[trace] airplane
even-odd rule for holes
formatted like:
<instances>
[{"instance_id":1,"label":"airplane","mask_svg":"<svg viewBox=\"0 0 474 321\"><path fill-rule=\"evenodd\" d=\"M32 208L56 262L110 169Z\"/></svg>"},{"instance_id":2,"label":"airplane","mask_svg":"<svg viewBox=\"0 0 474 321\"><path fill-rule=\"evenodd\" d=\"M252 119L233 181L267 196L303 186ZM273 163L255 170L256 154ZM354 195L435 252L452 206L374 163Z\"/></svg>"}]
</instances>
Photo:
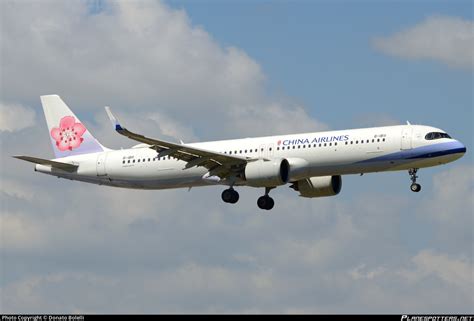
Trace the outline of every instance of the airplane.
<instances>
[{"instance_id":1,"label":"airplane","mask_svg":"<svg viewBox=\"0 0 474 321\"><path fill-rule=\"evenodd\" d=\"M220 196L225 203L236 204L240 197L235 187L246 186L265 189L264 195L258 198L257 204L260 209L269 210L274 207L274 201L268 193L276 187L288 185L302 197L311 198L333 196L340 193L342 186L342 175L407 170L411 180L410 188L414 192L419 192L422 186L416 182L418 169L449 163L462 157L466 152L466 147L460 142L452 138L443 130L428 126L407 124L403 125L261 137L194 143L175 143L147 137L127 130L116 118L109 107L104 107L116 132L140 143L128 149L114 150L105 147L96 140L83 124L58 95L45 95L40 97L46 119L55 158L50 160L31 156L12 156L35 164L35 171L67 179L96 184L124 188L153 190L221 185L227 187Z\"/></svg>"}]
</instances>

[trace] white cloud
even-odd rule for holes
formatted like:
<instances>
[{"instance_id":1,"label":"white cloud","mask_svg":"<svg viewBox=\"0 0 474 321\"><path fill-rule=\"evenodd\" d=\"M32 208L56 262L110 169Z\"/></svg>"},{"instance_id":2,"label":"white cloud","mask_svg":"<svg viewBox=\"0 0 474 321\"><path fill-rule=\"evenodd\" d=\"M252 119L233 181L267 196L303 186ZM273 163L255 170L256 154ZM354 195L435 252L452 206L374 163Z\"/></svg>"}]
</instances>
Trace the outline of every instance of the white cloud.
<instances>
[{"instance_id":1,"label":"white cloud","mask_svg":"<svg viewBox=\"0 0 474 321\"><path fill-rule=\"evenodd\" d=\"M464 289L466 295L469 295L472 289L474 289L474 267L470 261L466 258L453 258L443 254L439 254L430 250L426 250L419 253L412 259L417 269L419 275L418 277L432 274L440 278L444 281L451 285Z\"/></svg>"},{"instance_id":2,"label":"white cloud","mask_svg":"<svg viewBox=\"0 0 474 321\"><path fill-rule=\"evenodd\" d=\"M433 238L439 244L439 248L450 253L462 254L467 255L473 251L473 229L467 229L466 226L473 226L474 213L474 166L470 164L462 164L464 165L451 166L445 170L437 173L433 176L433 191L425 198L416 205L416 217L429 224L434 224Z\"/></svg>"},{"instance_id":3,"label":"white cloud","mask_svg":"<svg viewBox=\"0 0 474 321\"><path fill-rule=\"evenodd\" d=\"M433 178L433 185L434 193L431 199L422 205L427 207L430 213L445 226L449 225L454 221L458 222L462 221L467 224L469 219L473 216L465 215L464 208L466 204L469 209L474 209L474 165L467 165L453 167L436 174Z\"/></svg>"},{"instance_id":4,"label":"white cloud","mask_svg":"<svg viewBox=\"0 0 474 321\"><path fill-rule=\"evenodd\" d=\"M414 26L398 32L390 36L384 37L377 37L373 39L373 46L378 50L387 54L399 57L411 59L430 59L444 63L454 67L467 68L473 68L474 64L474 22L469 20L458 17L440 16L432 16Z\"/></svg>"},{"instance_id":5,"label":"white cloud","mask_svg":"<svg viewBox=\"0 0 474 321\"><path fill-rule=\"evenodd\" d=\"M373 269L368 269L366 265L365 264L361 264L355 268L350 271L350 273L351 277L355 280L366 279L371 280L377 277L382 276L386 271L386 269L382 267L378 267Z\"/></svg>"},{"instance_id":6,"label":"white cloud","mask_svg":"<svg viewBox=\"0 0 474 321\"><path fill-rule=\"evenodd\" d=\"M43 239L41 231L42 227L37 225L27 217L18 213L11 213L2 211L0 215L0 225L2 233L0 240L0 249L26 248L34 247L39 248L43 245L42 241Z\"/></svg>"},{"instance_id":7,"label":"white cloud","mask_svg":"<svg viewBox=\"0 0 474 321\"><path fill-rule=\"evenodd\" d=\"M35 112L31 108L23 106L19 104L12 104L0 102L0 131L6 131L13 132L18 131L31 126L35 124Z\"/></svg>"},{"instance_id":8,"label":"white cloud","mask_svg":"<svg viewBox=\"0 0 474 321\"><path fill-rule=\"evenodd\" d=\"M191 128L182 124L178 121L162 113L156 112L148 115L148 119L153 120L158 126L160 131L164 136L171 137L177 141L182 140L185 142L196 141L197 137Z\"/></svg>"},{"instance_id":9,"label":"white cloud","mask_svg":"<svg viewBox=\"0 0 474 321\"><path fill-rule=\"evenodd\" d=\"M61 2L22 3L8 2L3 8L5 12L1 30L4 67L2 71L6 81L4 91L9 99L24 99L37 102L40 94L57 93L75 110L80 109L103 114L102 105L109 105L120 111L136 114L144 119L149 115L158 115L161 134L175 136L178 129L188 128L184 134L191 139L197 136L201 139L287 133L293 131L324 130L327 126L309 116L301 106L270 97L266 94L265 77L259 64L240 49L235 47L222 47L203 28L194 26L184 11L171 9L163 3L154 1L130 2L105 2L107 9L93 15L87 14L85 2L76 2L66 5Z\"/></svg>"},{"instance_id":10,"label":"white cloud","mask_svg":"<svg viewBox=\"0 0 474 321\"><path fill-rule=\"evenodd\" d=\"M22 200L31 201L33 200L33 196L36 192L30 186L21 183L17 180L2 178L0 185L0 192L5 194L10 197Z\"/></svg>"}]
</instances>

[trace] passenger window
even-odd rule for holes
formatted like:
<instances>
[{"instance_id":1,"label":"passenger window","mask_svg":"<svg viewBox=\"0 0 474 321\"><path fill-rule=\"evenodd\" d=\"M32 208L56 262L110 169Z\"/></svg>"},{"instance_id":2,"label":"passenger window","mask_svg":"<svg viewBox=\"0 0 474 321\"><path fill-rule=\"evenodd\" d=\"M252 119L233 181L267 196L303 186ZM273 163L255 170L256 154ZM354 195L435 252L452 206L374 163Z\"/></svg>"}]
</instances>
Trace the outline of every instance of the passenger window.
<instances>
[{"instance_id":1,"label":"passenger window","mask_svg":"<svg viewBox=\"0 0 474 321\"><path fill-rule=\"evenodd\" d=\"M385 142L385 138L383 138L383 142Z\"/></svg>"},{"instance_id":2,"label":"passenger window","mask_svg":"<svg viewBox=\"0 0 474 321\"><path fill-rule=\"evenodd\" d=\"M376 142L375 141L375 139L372 139L372 143Z\"/></svg>"},{"instance_id":3,"label":"passenger window","mask_svg":"<svg viewBox=\"0 0 474 321\"><path fill-rule=\"evenodd\" d=\"M130 161L129 159L127 163L130 163Z\"/></svg>"},{"instance_id":4,"label":"passenger window","mask_svg":"<svg viewBox=\"0 0 474 321\"><path fill-rule=\"evenodd\" d=\"M369 143L369 140L367 140L366 143Z\"/></svg>"},{"instance_id":5,"label":"passenger window","mask_svg":"<svg viewBox=\"0 0 474 321\"><path fill-rule=\"evenodd\" d=\"M269 151L272 151L272 148L269 148Z\"/></svg>"},{"instance_id":6,"label":"passenger window","mask_svg":"<svg viewBox=\"0 0 474 321\"><path fill-rule=\"evenodd\" d=\"M377 142L380 142L380 139L377 139Z\"/></svg>"},{"instance_id":7,"label":"passenger window","mask_svg":"<svg viewBox=\"0 0 474 321\"><path fill-rule=\"evenodd\" d=\"M295 149L295 146L293 146L293 149Z\"/></svg>"},{"instance_id":8,"label":"passenger window","mask_svg":"<svg viewBox=\"0 0 474 321\"><path fill-rule=\"evenodd\" d=\"M332 143L329 143L329 146L332 146Z\"/></svg>"},{"instance_id":9,"label":"passenger window","mask_svg":"<svg viewBox=\"0 0 474 321\"><path fill-rule=\"evenodd\" d=\"M319 147L323 146L321 145L323 144L319 143Z\"/></svg>"},{"instance_id":10,"label":"passenger window","mask_svg":"<svg viewBox=\"0 0 474 321\"><path fill-rule=\"evenodd\" d=\"M327 145L327 143L324 143L324 147L328 146Z\"/></svg>"},{"instance_id":11,"label":"passenger window","mask_svg":"<svg viewBox=\"0 0 474 321\"><path fill-rule=\"evenodd\" d=\"M336 141L334 145L337 146L337 142Z\"/></svg>"},{"instance_id":12,"label":"passenger window","mask_svg":"<svg viewBox=\"0 0 474 321\"><path fill-rule=\"evenodd\" d=\"M298 149L302 148L301 147L301 145L298 145Z\"/></svg>"},{"instance_id":13,"label":"passenger window","mask_svg":"<svg viewBox=\"0 0 474 321\"><path fill-rule=\"evenodd\" d=\"M317 144L314 144L313 147L317 147Z\"/></svg>"},{"instance_id":14,"label":"passenger window","mask_svg":"<svg viewBox=\"0 0 474 321\"><path fill-rule=\"evenodd\" d=\"M134 158L133 163L135 163L135 159Z\"/></svg>"}]
</instances>

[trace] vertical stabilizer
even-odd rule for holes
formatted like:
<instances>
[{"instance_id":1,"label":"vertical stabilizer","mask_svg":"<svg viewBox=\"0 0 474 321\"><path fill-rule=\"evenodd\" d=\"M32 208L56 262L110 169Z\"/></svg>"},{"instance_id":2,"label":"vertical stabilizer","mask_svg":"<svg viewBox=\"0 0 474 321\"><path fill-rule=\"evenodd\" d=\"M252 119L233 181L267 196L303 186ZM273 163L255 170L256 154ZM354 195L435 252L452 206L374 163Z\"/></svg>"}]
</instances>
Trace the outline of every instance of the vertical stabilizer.
<instances>
[{"instance_id":1,"label":"vertical stabilizer","mask_svg":"<svg viewBox=\"0 0 474 321\"><path fill-rule=\"evenodd\" d=\"M54 153L56 158L84 154L100 152L106 150L92 135L58 95L46 95L41 97L41 100L45 116Z\"/></svg>"}]
</instances>

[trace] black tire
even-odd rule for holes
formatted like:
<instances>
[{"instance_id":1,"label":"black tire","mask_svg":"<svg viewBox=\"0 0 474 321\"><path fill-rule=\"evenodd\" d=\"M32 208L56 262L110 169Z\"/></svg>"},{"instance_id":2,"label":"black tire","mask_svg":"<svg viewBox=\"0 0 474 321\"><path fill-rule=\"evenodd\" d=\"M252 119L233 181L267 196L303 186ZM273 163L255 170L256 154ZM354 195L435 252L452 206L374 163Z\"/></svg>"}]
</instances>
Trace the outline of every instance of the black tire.
<instances>
[{"instance_id":1,"label":"black tire","mask_svg":"<svg viewBox=\"0 0 474 321\"><path fill-rule=\"evenodd\" d=\"M270 197L266 195L264 196L262 196L257 200L257 204L260 209L269 210L271 210L274 206L274 200Z\"/></svg>"},{"instance_id":2,"label":"black tire","mask_svg":"<svg viewBox=\"0 0 474 321\"><path fill-rule=\"evenodd\" d=\"M258 198L257 203L258 207L261 209L266 209L267 203L267 198L266 196L262 196Z\"/></svg>"},{"instance_id":3,"label":"black tire","mask_svg":"<svg viewBox=\"0 0 474 321\"><path fill-rule=\"evenodd\" d=\"M232 195L231 199L229 203L234 204L238 202L239 198L239 193L237 191L233 190L230 191L232 191Z\"/></svg>"},{"instance_id":4,"label":"black tire","mask_svg":"<svg viewBox=\"0 0 474 321\"><path fill-rule=\"evenodd\" d=\"M226 203L231 203L231 202L233 198L233 194L231 189L227 189L223 191L221 195L222 200Z\"/></svg>"},{"instance_id":5,"label":"black tire","mask_svg":"<svg viewBox=\"0 0 474 321\"><path fill-rule=\"evenodd\" d=\"M268 201L267 206L265 209L267 210L271 210L274 206L275 202L274 201L271 197L268 197Z\"/></svg>"},{"instance_id":6,"label":"black tire","mask_svg":"<svg viewBox=\"0 0 474 321\"><path fill-rule=\"evenodd\" d=\"M421 185L416 183L412 183L410 187L411 191L416 192L420 192L421 190Z\"/></svg>"}]
</instances>

